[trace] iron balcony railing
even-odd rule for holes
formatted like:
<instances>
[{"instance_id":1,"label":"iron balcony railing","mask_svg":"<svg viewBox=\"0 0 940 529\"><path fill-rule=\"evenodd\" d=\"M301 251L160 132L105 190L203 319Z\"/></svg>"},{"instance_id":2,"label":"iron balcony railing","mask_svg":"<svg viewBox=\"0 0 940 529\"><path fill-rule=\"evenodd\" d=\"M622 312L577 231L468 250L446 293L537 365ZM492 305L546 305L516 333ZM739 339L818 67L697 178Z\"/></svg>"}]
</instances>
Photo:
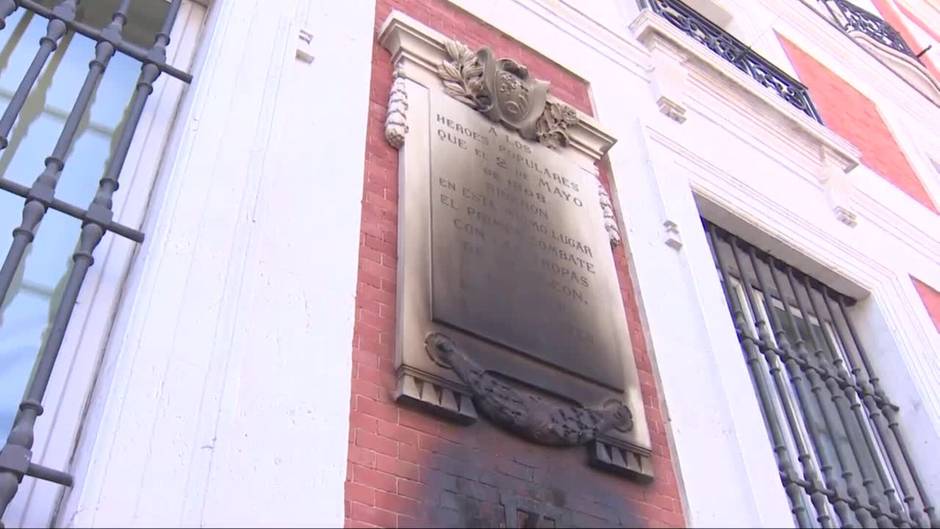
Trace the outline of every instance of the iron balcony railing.
<instances>
[{"instance_id":1,"label":"iron balcony railing","mask_svg":"<svg viewBox=\"0 0 940 529\"><path fill-rule=\"evenodd\" d=\"M919 60L916 54L896 29L882 19L857 6L846 0L819 0L825 5L833 19L845 31L861 31L876 41L913 58Z\"/></svg>"},{"instance_id":2,"label":"iron balcony railing","mask_svg":"<svg viewBox=\"0 0 940 529\"><path fill-rule=\"evenodd\" d=\"M0 151L8 146L11 131L47 61L69 30L96 41L95 51L84 79L52 151L37 170L39 174L31 186L27 187L11 180L8 175L0 174L0 189L24 198L22 222L13 232L12 242L0 269L0 303L5 299L45 214L51 209L80 220L82 225L62 293L9 435L0 449L0 519L15 495L24 475L71 487L73 479L69 474L33 463L32 456L35 423L43 411L42 402L82 284L93 261L93 252L106 233L111 232L140 243L145 236L136 229L113 222L112 199L135 133L156 80L163 73L188 83L192 76L165 63L171 30L183 0L170 0L161 27L149 49L140 48L123 37L131 0L120 0L108 25L101 29L87 25L78 19L77 13L81 0L61 0L51 9L34 0L0 0L0 30L5 28L7 18L19 8L48 19L47 31L40 41L33 60L0 118ZM141 71L131 98L126 119L94 196L86 209L55 198L56 188L83 121L91 106L97 89L114 53L121 53L141 62ZM86 2L94 6L98 0Z\"/></svg>"},{"instance_id":3,"label":"iron balcony railing","mask_svg":"<svg viewBox=\"0 0 940 529\"><path fill-rule=\"evenodd\" d=\"M772 90L783 99L818 122L822 123L821 118L810 98L807 87L775 66L769 61L721 28L679 0L638 0L641 8L649 8L675 26L701 43L733 65L753 78L762 85Z\"/></svg>"}]
</instances>

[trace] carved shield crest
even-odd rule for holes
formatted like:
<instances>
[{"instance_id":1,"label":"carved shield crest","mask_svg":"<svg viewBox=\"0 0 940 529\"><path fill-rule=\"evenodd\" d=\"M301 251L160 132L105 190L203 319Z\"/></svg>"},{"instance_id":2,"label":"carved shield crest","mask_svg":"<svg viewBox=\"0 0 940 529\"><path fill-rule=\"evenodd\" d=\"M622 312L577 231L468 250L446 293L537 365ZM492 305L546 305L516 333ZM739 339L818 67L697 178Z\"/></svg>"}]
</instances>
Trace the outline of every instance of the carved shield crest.
<instances>
[{"instance_id":1,"label":"carved shield crest","mask_svg":"<svg viewBox=\"0 0 940 529\"><path fill-rule=\"evenodd\" d=\"M483 65L483 82L490 99L486 107L480 109L492 120L504 123L514 129L518 130L522 136L531 139L536 138L536 123L545 108L549 83L529 77L528 69L510 59L495 59L490 48L483 48L477 52L479 63Z\"/></svg>"}]
</instances>

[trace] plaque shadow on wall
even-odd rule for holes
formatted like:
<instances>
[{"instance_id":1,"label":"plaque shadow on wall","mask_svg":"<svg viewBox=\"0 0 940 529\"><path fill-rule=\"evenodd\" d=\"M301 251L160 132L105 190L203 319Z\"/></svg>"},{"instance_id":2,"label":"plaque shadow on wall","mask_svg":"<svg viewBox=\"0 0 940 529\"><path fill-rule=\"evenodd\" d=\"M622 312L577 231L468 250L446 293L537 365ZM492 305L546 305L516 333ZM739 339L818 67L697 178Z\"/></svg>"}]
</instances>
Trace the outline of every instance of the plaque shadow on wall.
<instances>
[{"instance_id":1,"label":"plaque shadow on wall","mask_svg":"<svg viewBox=\"0 0 940 529\"><path fill-rule=\"evenodd\" d=\"M379 42L391 52L395 73L385 126L386 139L399 151L399 230L396 341L397 401L467 425L483 418L534 443L559 446L588 446L592 466L637 479L652 479L650 439L612 249L621 240L609 197L600 182L595 164L616 141L589 117L550 97L548 83L531 77L523 64L494 56L487 48L473 51L397 11L382 26Z\"/></svg>"}]
</instances>

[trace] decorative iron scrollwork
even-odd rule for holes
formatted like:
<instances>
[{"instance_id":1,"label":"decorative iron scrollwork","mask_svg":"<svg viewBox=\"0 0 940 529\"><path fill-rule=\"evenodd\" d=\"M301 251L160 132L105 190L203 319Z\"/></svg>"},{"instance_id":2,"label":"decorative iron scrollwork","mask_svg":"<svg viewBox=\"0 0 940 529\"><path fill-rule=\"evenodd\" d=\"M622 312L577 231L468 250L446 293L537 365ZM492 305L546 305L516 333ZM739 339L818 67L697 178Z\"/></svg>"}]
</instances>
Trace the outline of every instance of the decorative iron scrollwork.
<instances>
[{"instance_id":1,"label":"decorative iron scrollwork","mask_svg":"<svg viewBox=\"0 0 940 529\"><path fill-rule=\"evenodd\" d=\"M515 130L524 138L535 141L554 149L567 146L569 140L567 129L578 122L577 112L569 105L547 101L549 83L531 77L526 67L510 59L496 59L489 48L483 48L475 53L465 45L455 41L447 41L444 46L449 59L440 63L437 72L448 95L487 115L491 120L502 123Z\"/></svg>"},{"instance_id":2,"label":"decorative iron scrollwork","mask_svg":"<svg viewBox=\"0 0 940 529\"><path fill-rule=\"evenodd\" d=\"M765 87L774 91L783 99L818 122L822 121L809 96L808 89L801 83L787 74L720 27L679 0L641 0L641 5L647 6L654 12L691 37L704 45L743 72L750 76Z\"/></svg>"},{"instance_id":3,"label":"decorative iron scrollwork","mask_svg":"<svg viewBox=\"0 0 940 529\"><path fill-rule=\"evenodd\" d=\"M835 20L847 31L861 31L876 41L910 57L919 60L911 48L898 31L884 20L846 0L823 0Z\"/></svg>"},{"instance_id":4,"label":"decorative iron scrollwork","mask_svg":"<svg viewBox=\"0 0 940 529\"><path fill-rule=\"evenodd\" d=\"M593 409L572 405L557 405L540 396L514 388L486 371L472 360L446 335L437 332L428 334L425 340L426 350L433 360L441 366L451 369L470 388L476 408L495 423L531 441L544 445L571 446L586 444L611 429L627 432L633 429L632 413L625 404L612 400L605 409Z\"/></svg>"}]
</instances>

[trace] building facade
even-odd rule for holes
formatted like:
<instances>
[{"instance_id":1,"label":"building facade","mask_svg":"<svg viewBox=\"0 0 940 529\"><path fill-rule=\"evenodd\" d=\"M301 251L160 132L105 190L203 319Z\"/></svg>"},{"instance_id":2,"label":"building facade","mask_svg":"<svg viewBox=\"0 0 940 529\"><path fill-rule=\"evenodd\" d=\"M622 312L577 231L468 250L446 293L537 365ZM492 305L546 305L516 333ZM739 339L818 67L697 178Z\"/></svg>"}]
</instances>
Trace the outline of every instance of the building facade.
<instances>
[{"instance_id":1,"label":"building facade","mask_svg":"<svg viewBox=\"0 0 940 529\"><path fill-rule=\"evenodd\" d=\"M449 526L556 527L579 526L936 527L940 520L940 252L940 6L931 0L369 0L342 3L309 0L0 0L0 229L11 233L0 278L0 504L4 526ZM491 258L493 233L509 238Z\"/></svg>"}]
</instances>

